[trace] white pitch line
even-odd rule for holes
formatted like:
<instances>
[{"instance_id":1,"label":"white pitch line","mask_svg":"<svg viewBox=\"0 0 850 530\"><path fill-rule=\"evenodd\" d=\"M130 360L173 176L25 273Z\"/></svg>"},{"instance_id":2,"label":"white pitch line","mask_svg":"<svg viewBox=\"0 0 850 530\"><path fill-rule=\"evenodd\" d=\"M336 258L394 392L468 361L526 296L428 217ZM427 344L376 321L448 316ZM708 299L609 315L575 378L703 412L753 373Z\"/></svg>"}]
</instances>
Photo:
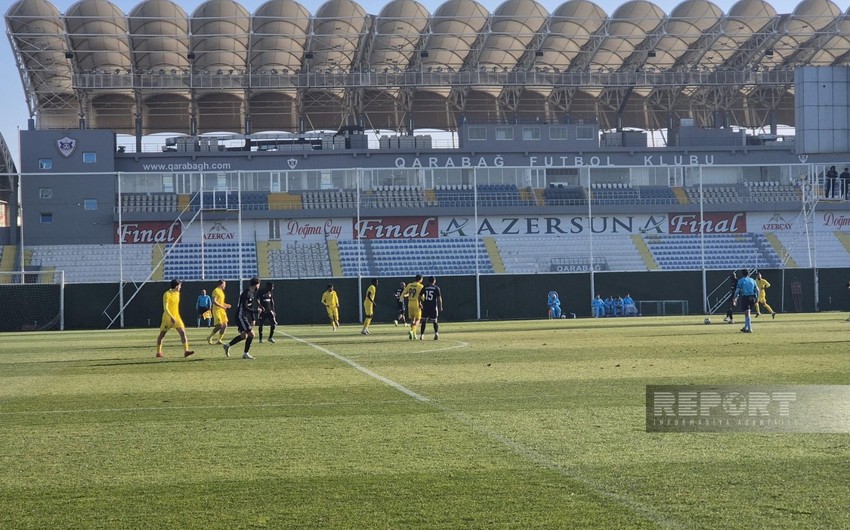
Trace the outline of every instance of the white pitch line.
<instances>
[{"instance_id":1,"label":"white pitch line","mask_svg":"<svg viewBox=\"0 0 850 530\"><path fill-rule=\"evenodd\" d=\"M454 346L450 346L442 348L422 350L414 352L412 353L431 353L456 349L467 347L470 345L466 342L460 341L449 341L457 344Z\"/></svg>"},{"instance_id":2,"label":"white pitch line","mask_svg":"<svg viewBox=\"0 0 850 530\"><path fill-rule=\"evenodd\" d=\"M410 390L400 384L373 371L359 364L354 361L340 355L319 345L284 332L278 333L318 350L340 361L345 363L359 371L389 386L398 390L420 402L429 402L428 398Z\"/></svg>"},{"instance_id":3,"label":"white pitch line","mask_svg":"<svg viewBox=\"0 0 850 530\"><path fill-rule=\"evenodd\" d=\"M314 343L286 333L279 333L320 351L408 395L421 402L429 404L459 422L484 435L488 438L504 446L517 455L557 473L566 478L577 482L592 490L600 496L635 512L658 526L665 528L683 528L682 524L671 521L655 509L636 500L609 490L603 485L580 474L577 470L568 468L554 461L538 451L512 439L480 423L463 413L449 408L426 397L416 393L397 383L366 368L351 360Z\"/></svg>"}]
</instances>

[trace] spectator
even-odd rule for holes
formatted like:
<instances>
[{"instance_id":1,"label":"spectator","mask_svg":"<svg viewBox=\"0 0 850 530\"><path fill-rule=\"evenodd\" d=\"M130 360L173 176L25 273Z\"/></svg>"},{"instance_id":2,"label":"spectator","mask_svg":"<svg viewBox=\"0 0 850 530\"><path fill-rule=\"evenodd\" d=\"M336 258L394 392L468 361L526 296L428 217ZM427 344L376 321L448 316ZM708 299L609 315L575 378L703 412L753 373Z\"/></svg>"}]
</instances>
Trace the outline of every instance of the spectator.
<instances>
[{"instance_id":1,"label":"spectator","mask_svg":"<svg viewBox=\"0 0 850 530\"><path fill-rule=\"evenodd\" d=\"M846 200L848 199L848 195L850 195L850 189L847 188L850 187L850 170L846 166L840 175L840 182L841 188L839 196L844 198Z\"/></svg>"},{"instance_id":2,"label":"spectator","mask_svg":"<svg viewBox=\"0 0 850 530\"><path fill-rule=\"evenodd\" d=\"M639 314L635 302L628 292L623 299L623 312L624 316L638 316Z\"/></svg>"},{"instance_id":3,"label":"spectator","mask_svg":"<svg viewBox=\"0 0 850 530\"><path fill-rule=\"evenodd\" d=\"M835 166L831 166L829 170L826 172L825 193L825 198L830 198L835 196L837 184L838 173Z\"/></svg>"}]
</instances>

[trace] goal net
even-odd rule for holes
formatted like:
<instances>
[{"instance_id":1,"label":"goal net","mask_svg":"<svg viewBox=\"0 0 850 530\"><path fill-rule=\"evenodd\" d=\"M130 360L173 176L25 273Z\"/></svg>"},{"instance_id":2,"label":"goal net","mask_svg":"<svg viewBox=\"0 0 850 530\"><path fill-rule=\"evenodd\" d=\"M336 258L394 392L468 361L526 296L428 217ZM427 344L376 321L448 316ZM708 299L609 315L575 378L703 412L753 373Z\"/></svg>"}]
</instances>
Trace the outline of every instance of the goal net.
<instances>
[{"instance_id":1,"label":"goal net","mask_svg":"<svg viewBox=\"0 0 850 530\"><path fill-rule=\"evenodd\" d=\"M64 329L64 271L28 271L26 272L0 272L0 331L23 331L60 330Z\"/></svg>"}]
</instances>

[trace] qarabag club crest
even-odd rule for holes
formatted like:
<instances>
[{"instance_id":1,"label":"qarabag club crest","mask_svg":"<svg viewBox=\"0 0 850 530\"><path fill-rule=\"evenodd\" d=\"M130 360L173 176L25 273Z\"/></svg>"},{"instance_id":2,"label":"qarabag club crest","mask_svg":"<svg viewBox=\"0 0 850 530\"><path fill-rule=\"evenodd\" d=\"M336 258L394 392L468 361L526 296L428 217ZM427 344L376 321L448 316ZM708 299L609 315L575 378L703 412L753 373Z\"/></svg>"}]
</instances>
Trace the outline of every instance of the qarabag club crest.
<instances>
[{"instance_id":1,"label":"qarabag club crest","mask_svg":"<svg viewBox=\"0 0 850 530\"><path fill-rule=\"evenodd\" d=\"M56 141L58 152L65 158L69 158L76 148L77 142L76 140L66 136Z\"/></svg>"}]
</instances>

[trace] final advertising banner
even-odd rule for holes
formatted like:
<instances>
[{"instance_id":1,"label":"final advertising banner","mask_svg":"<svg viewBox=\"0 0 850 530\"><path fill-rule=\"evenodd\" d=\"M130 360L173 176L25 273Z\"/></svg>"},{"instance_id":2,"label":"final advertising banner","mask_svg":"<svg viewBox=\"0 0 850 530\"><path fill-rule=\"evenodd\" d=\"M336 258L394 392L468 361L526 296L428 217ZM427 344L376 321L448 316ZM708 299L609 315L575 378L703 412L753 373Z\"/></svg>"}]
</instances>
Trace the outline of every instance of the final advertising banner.
<instances>
[{"instance_id":1,"label":"final advertising banner","mask_svg":"<svg viewBox=\"0 0 850 530\"><path fill-rule=\"evenodd\" d=\"M354 237L358 239L430 239L439 237L439 226L437 217L412 216L397 216L395 217L361 217L359 222L355 219Z\"/></svg>"},{"instance_id":2,"label":"final advertising banner","mask_svg":"<svg viewBox=\"0 0 850 530\"><path fill-rule=\"evenodd\" d=\"M125 244L140 244L173 243L177 242L182 230L181 224L177 221L145 221L147 222L124 223L120 225L115 222L115 231L114 242Z\"/></svg>"}]
</instances>

